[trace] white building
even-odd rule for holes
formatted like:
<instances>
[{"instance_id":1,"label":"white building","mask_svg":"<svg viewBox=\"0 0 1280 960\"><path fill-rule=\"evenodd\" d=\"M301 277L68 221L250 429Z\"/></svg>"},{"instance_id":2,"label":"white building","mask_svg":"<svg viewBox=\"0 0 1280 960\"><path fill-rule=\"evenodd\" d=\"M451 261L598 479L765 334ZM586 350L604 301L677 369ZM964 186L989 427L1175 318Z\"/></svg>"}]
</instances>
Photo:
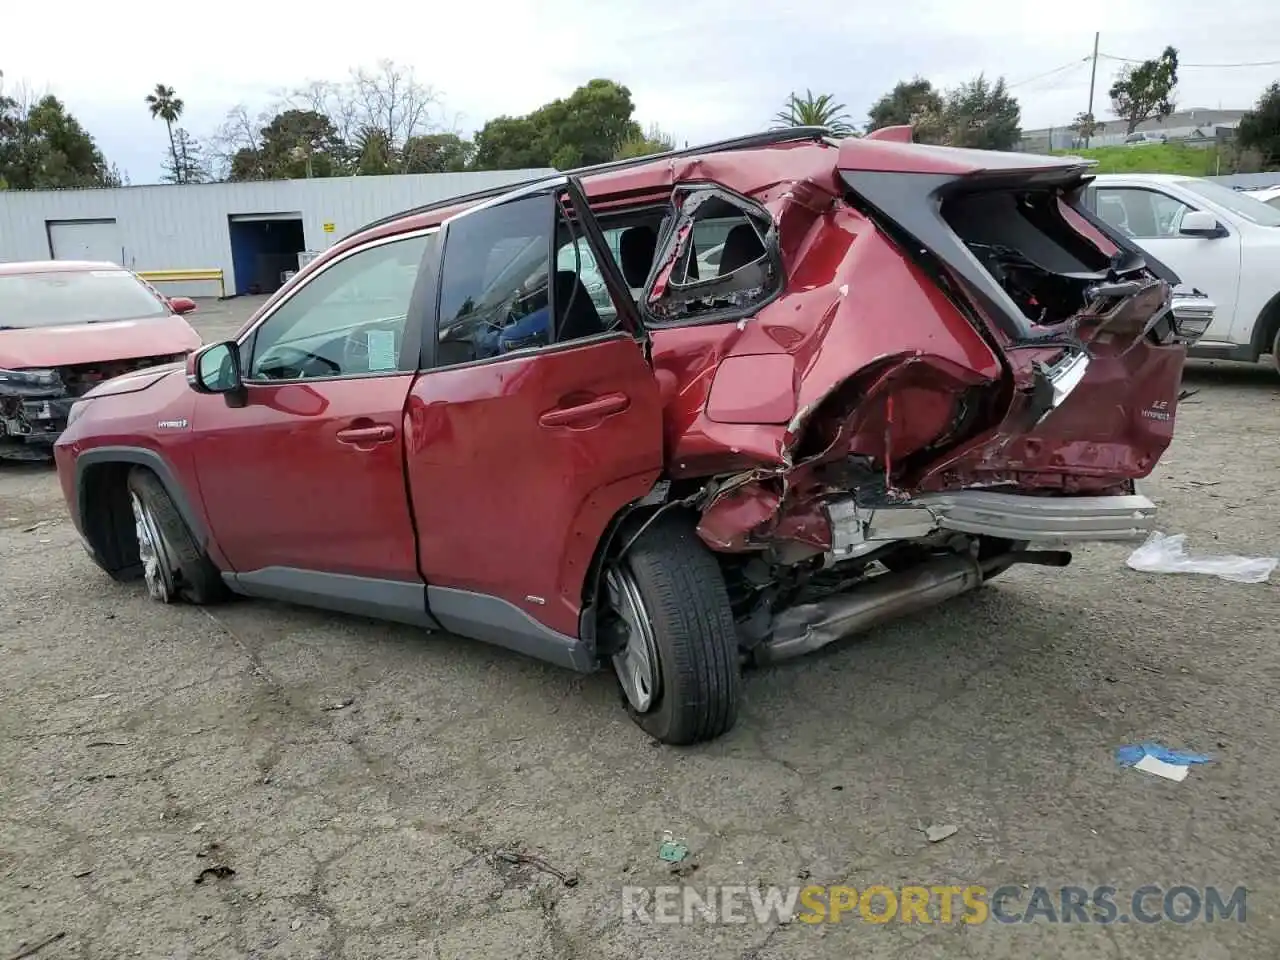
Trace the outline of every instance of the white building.
<instances>
[{"instance_id":1,"label":"white building","mask_svg":"<svg viewBox=\"0 0 1280 960\"><path fill-rule=\"evenodd\" d=\"M101 189L38 191L0 191L0 261L83 259L113 261L137 271L175 270L222 271L226 294L267 293L279 287L283 272L298 269L298 253L321 250L372 220L440 200L554 173L550 170L525 170L178 185L154 185ZM166 283L163 291L172 295L215 296L220 294L218 281L201 280Z\"/></svg>"}]
</instances>

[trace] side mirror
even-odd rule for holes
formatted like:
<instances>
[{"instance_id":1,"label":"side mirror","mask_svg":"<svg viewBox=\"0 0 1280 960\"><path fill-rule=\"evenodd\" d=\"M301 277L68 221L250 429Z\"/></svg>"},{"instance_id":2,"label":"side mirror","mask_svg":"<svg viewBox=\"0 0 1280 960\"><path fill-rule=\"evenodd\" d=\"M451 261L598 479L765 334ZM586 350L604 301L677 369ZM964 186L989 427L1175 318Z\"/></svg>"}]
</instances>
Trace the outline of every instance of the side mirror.
<instances>
[{"instance_id":1,"label":"side mirror","mask_svg":"<svg viewBox=\"0 0 1280 960\"><path fill-rule=\"evenodd\" d=\"M245 390L240 365L239 345L234 341L226 341L205 346L190 355L187 362L187 379L191 388L198 393L224 395L229 405L238 406L242 405Z\"/></svg>"},{"instance_id":2,"label":"side mirror","mask_svg":"<svg viewBox=\"0 0 1280 960\"><path fill-rule=\"evenodd\" d=\"M1184 236L1204 238L1215 238L1227 235L1227 231L1210 212L1196 210L1187 212L1183 215L1179 229L1179 233Z\"/></svg>"},{"instance_id":3,"label":"side mirror","mask_svg":"<svg viewBox=\"0 0 1280 960\"><path fill-rule=\"evenodd\" d=\"M168 300L170 308L175 314L184 315L197 310L197 305L195 301L187 297L173 297Z\"/></svg>"}]
</instances>

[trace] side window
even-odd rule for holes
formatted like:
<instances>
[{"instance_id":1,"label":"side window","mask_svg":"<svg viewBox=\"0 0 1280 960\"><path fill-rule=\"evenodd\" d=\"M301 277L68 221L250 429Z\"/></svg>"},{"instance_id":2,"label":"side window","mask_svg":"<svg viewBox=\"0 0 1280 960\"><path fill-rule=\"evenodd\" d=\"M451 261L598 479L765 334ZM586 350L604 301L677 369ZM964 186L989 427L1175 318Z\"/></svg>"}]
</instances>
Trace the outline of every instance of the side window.
<instances>
[{"instance_id":1,"label":"side window","mask_svg":"<svg viewBox=\"0 0 1280 960\"><path fill-rule=\"evenodd\" d=\"M772 223L764 212L715 189L699 189L684 196L674 230L658 260L672 263L670 269L656 277L649 294L648 310L656 320L670 322L712 318L721 314L741 315L764 303L781 289L782 277L776 246L772 244Z\"/></svg>"},{"instance_id":2,"label":"side window","mask_svg":"<svg viewBox=\"0 0 1280 960\"><path fill-rule=\"evenodd\" d=\"M416 369L416 361L402 366L400 354L410 299L429 236L423 234L373 245L349 255L319 273L278 308L256 331L252 339L252 354L246 378L250 380L269 380L343 376Z\"/></svg>"},{"instance_id":3,"label":"side window","mask_svg":"<svg viewBox=\"0 0 1280 960\"><path fill-rule=\"evenodd\" d=\"M1097 192L1097 213L1104 221L1136 239L1152 239L1178 237L1182 218L1192 207L1164 193L1148 189L1098 187Z\"/></svg>"},{"instance_id":4,"label":"side window","mask_svg":"<svg viewBox=\"0 0 1280 960\"><path fill-rule=\"evenodd\" d=\"M540 193L461 216L447 226L442 272L437 338L436 367L442 367L488 359L512 352L600 334L608 331L617 312L610 299L599 266L585 237L573 229L559 197ZM552 265L553 231L556 255Z\"/></svg>"}]
</instances>

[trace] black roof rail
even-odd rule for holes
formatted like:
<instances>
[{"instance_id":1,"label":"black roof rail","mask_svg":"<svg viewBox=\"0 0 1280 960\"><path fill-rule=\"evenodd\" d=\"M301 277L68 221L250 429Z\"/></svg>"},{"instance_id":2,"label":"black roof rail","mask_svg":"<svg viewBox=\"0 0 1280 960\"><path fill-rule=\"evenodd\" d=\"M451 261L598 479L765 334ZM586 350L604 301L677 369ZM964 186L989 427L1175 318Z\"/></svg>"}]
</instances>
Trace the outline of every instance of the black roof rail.
<instances>
[{"instance_id":1,"label":"black roof rail","mask_svg":"<svg viewBox=\"0 0 1280 960\"><path fill-rule=\"evenodd\" d=\"M665 152L606 162L559 172L555 174L506 184L471 193L447 198L380 218L365 224L343 236L339 242L366 231L401 219L465 203L476 203L559 176L579 176L627 169L664 159L692 156L706 153L748 149L808 140L822 140L831 136L830 128L821 126L796 126L762 132Z\"/></svg>"}]
</instances>

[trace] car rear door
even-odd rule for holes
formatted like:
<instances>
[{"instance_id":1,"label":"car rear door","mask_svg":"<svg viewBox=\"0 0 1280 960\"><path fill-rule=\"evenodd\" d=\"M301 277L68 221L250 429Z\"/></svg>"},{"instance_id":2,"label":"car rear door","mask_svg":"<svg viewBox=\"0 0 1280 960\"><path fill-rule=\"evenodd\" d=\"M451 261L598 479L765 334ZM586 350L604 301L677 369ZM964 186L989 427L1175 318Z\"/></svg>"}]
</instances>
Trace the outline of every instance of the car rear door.
<instances>
[{"instance_id":1,"label":"car rear door","mask_svg":"<svg viewBox=\"0 0 1280 960\"><path fill-rule=\"evenodd\" d=\"M418 556L433 615L449 629L508 636L510 646L522 646L519 634L577 638L585 577L596 547L618 510L651 491L664 463L661 404L634 303L575 181L559 178L547 184L524 189L445 221L423 352L422 371L408 393L406 452L410 499L418 535ZM617 313L614 319L594 305L581 275L586 263L561 253L586 238ZM553 321L538 332L540 309ZM574 270L555 270L563 263L578 264Z\"/></svg>"}]
</instances>

